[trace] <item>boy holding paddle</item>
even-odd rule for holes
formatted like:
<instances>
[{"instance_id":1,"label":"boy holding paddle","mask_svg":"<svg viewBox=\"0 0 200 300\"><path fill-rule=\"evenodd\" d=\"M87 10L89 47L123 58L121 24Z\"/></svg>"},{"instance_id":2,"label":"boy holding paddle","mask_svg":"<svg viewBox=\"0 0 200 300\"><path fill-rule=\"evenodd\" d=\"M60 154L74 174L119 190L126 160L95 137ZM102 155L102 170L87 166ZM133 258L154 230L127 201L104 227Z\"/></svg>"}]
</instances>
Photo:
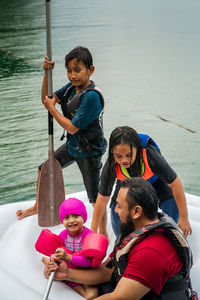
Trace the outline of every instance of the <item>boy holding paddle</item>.
<instances>
[{"instance_id":1,"label":"boy holding paddle","mask_svg":"<svg viewBox=\"0 0 200 300\"><path fill-rule=\"evenodd\" d=\"M92 205L95 203L98 191L98 187L101 164L101 158L106 150L106 142L103 134L102 123L102 119L104 104L104 100L102 95L90 78L95 69L90 51L84 47L76 47L65 56L65 66L67 70L67 75L70 82L60 89L53 93L53 99L48 97L47 76L48 70L53 70L54 66L54 62L48 60L47 55L43 63L44 75L42 86L42 92L41 96L43 105L50 113L53 117L63 128L67 133L67 141L55 151L55 157L63 169L74 162L76 162L81 172L89 200ZM37 194L36 203L31 207L23 211L19 209L16 214L19 220L23 218L37 213L38 192L42 165L38 169ZM58 111L55 105L60 103L63 114Z\"/></svg>"}]
</instances>

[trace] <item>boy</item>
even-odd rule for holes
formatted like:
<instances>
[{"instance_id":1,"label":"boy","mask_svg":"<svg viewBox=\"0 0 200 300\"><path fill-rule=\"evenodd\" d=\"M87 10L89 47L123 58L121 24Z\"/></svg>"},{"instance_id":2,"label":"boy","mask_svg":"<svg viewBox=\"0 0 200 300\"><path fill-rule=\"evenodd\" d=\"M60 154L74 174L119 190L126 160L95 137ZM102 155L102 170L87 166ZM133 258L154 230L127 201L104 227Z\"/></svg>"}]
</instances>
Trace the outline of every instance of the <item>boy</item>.
<instances>
[{"instance_id":1,"label":"boy","mask_svg":"<svg viewBox=\"0 0 200 300\"><path fill-rule=\"evenodd\" d=\"M104 138L102 127L102 118L104 105L104 101L103 97L92 81L90 81L90 77L93 73L95 68L93 64L92 56L89 50L84 47L76 47L65 56L65 66L67 70L67 75L70 82L53 94L53 99L48 98L47 83L47 70L52 70L54 67L54 62L48 60L47 56L43 62L44 74L41 97L43 105L51 114L54 118L64 129L67 133L67 142L55 151L55 157L59 162L62 168L69 166L73 162L77 163L82 175L85 187L90 202L93 206L97 198L99 178L101 165L101 158L106 150L106 142ZM16 213L19 220L23 218L37 213L37 196L34 206L23 211L19 209ZM62 109L63 115L55 108L56 103L60 104ZM38 170L37 195L41 171L40 165Z\"/></svg>"}]
</instances>

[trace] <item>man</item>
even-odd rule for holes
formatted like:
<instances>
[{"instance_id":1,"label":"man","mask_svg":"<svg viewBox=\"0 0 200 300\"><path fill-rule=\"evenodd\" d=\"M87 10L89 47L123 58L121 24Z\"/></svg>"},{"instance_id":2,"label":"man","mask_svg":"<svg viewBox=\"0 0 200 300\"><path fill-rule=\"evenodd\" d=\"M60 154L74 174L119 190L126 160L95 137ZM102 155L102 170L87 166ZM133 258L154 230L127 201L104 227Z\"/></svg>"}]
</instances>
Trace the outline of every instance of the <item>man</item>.
<instances>
[{"instance_id":1,"label":"man","mask_svg":"<svg viewBox=\"0 0 200 300\"><path fill-rule=\"evenodd\" d=\"M61 280L69 280L85 284L101 284L109 281L109 293L102 295L95 299L109 300L116 299L136 300L141 299L170 299L183 300L190 299L191 289L189 276L192 260L190 247L174 221L163 214L158 214L158 199L155 191L151 184L140 177L123 180L117 199L116 213L118 213L121 221L120 230L121 234L117 240L112 254L108 260L97 269L89 270L84 270L68 269L66 265L63 261L59 261L59 266L52 262L43 261L46 265L44 274L48 278L51 271L57 271L54 279Z\"/></svg>"}]
</instances>

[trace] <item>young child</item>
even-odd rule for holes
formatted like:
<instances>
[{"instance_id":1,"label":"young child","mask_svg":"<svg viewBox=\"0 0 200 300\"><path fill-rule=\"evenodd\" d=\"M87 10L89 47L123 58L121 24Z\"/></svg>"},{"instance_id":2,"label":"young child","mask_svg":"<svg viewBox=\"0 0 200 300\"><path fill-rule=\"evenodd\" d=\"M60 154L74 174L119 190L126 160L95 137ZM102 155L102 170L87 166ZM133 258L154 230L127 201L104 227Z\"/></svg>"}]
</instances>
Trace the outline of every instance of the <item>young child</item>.
<instances>
[{"instance_id":1,"label":"young child","mask_svg":"<svg viewBox=\"0 0 200 300\"><path fill-rule=\"evenodd\" d=\"M148 135L142 134L138 134L133 128L126 126L122 126L113 130L110 137L108 158L102 170L98 197L95 205L91 228L93 232L97 232L99 226L105 213L107 204L109 200L115 180L116 180L116 186L111 201L111 218L112 226L116 235L118 235L119 217L115 210L116 204L117 204L116 200L122 179L140 176L151 183L155 189L160 202L160 208L177 222L186 237L193 232L192 231L189 221L186 200L183 187L180 180L177 175L164 158L161 153L156 143ZM107 231L103 233L107 236Z\"/></svg>"},{"instance_id":2,"label":"young child","mask_svg":"<svg viewBox=\"0 0 200 300\"><path fill-rule=\"evenodd\" d=\"M88 235L92 233L92 231L83 225L87 220L87 213L86 208L83 202L75 198L69 198L61 204L59 211L60 218L65 228L59 235L62 239L66 247L71 254L67 253L63 248L57 248L55 254L51 255L51 259L52 261L56 258L64 259L67 263L69 267L73 268L74 266L79 267L87 268L91 266L91 259L80 255L76 255L76 252L81 250L84 238ZM81 295L87 299L92 299L98 296L98 289L94 286L88 286L66 281L69 286ZM43 257L43 262L47 265L48 259Z\"/></svg>"},{"instance_id":3,"label":"young child","mask_svg":"<svg viewBox=\"0 0 200 300\"><path fill-rule=\"evenodd\" d=\"M54 62L48 60L47 56L43 62L44 76L42 86L42 102L44 106L67 133L67 141L55 151L55 157L63 169L74 162L76 162L81 172L90 203L94 205L97 196L101 164L101 158L106 150L106 141L104 137L102 126L102 118L104 106L104 100L100 91L90 79L95 69L90 51L84 47L76 47L65 56L65 66L67 70L67 75L70 82L53 94L53 99L48 98L47 81L47 70L52 70L54 67ZM37 194L36 196L36 203L31 207L23 211L19 209L16 213L19 220L23 218L37 213ZM38 170L37 193L38 195L38 189L42 164ZM55 108L56 103L60 103L63 115Z\"/></svg>"}]
</instances>

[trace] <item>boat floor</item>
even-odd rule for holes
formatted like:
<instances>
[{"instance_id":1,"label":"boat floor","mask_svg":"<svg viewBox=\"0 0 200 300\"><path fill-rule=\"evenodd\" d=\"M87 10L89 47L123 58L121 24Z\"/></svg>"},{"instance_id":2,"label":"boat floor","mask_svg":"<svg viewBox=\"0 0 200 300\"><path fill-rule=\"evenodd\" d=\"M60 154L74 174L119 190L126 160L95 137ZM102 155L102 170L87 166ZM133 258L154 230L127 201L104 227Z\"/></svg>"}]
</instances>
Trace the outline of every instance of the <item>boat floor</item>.
<instances>
[{"instance_id":1,"label":"boat floor","mask_svg":"<svg viewBox=\"0 0 200 300\"><path fill-rule=\"evenodd\" d=\"M31 216L20 221L16 219L16 211L19 209L24 209L32 205L34 201L12 203L0 206L0 255L1 259L0 270L0 299L4 300L19 299L37 300L42 298L47 282L43 275L43 264L41 260L42 255L36 251L34 245L43 227L38 226L38 222L37 215ZM193 229L193 234L188 239L191 246L194 258L194 264L192 268L191 273L193 288L200 296L200 241L199 237L200 227L200 197L187 194L187 198L190 221ZM61 282L54 282L49 295L49 299L56 299L63 300L70 299L77 300L83 298L72 290L69 286ZM88 213L88 218L86 226L90 227L92 215L92 207L88 202L87 197L85 192L80 192L73 195L85 202ZM112 248L115 238L110 223L108 223L108 231L110 242L108 253L112 252ZM63 229L63 224L48 229L57 234Z\"/></svg>"}]
</instances>

